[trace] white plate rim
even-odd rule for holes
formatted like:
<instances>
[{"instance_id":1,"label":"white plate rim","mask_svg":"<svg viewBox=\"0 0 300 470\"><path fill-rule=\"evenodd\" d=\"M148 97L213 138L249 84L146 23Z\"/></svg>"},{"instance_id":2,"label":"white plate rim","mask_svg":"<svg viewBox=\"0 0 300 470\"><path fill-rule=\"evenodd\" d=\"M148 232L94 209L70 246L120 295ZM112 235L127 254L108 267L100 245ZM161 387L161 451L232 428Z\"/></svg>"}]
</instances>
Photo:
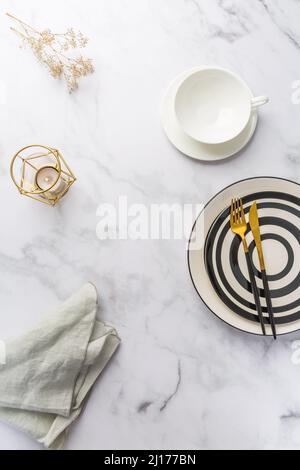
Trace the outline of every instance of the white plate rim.
<instances>
[{"instance_id":1,"label":"white plate rim","mask_svg":"<svg viewBox=\"0 0 300 470\"><path fill-rule=\"evenodd\" d=\"M195 283L192 271L190 257L191 249L190 251L191 240L197 224L200 219L204 214L210 204L219 196L224 192L240 183L249 182L257 180L274 180L286 182L294 185L300 189L300 183L286 178L273 176L258 176L254 177L246 178L236 181L222 189L211 198L205 205L200 213L197 217L193 225L188 243L187 250L187 257L188 269L191 280L194 288L198 296L206 307L217 319L221 321L228 326L240 332L259 337L273 337L271 332L265 336L262 335L262 332L255 332L240 328L230 323L220 316L208 305L207 301L204 300L203 295L199 291ZM285 332L278 332L278 336L283 336L294 333L300 330L300 321L298 321L299 327L293 330Z\"/></svg>"}]
</instances>

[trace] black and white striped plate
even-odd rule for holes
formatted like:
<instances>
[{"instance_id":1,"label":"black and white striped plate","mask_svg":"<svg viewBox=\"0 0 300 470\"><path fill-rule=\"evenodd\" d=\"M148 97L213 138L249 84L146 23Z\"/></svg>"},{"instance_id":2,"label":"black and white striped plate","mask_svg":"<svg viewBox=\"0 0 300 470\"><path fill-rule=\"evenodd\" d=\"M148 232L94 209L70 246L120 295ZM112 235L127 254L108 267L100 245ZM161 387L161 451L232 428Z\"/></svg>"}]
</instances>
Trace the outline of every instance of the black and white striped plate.
<instances>
[{"instance_id":1,"label":"black and white striped plate","mask_svg":"<svg viewBox=\"0 0 300 470\"><path fill-rule=\"evenodd\" d=\"M189 245L188 260L191 277L198 294L213 313L230 325L248 333L262 334L251 289L243 247L240 239L230 231L230 204L233 197L243 197L246 215L248 215L251 204L257 200L265 258L274 310L277 331L279 335L293 332L300 329L300 184L277 178L265 177L240 181L225 189L211 200L201 213L194 226ZM256 271L257 283L260 290L261 301L268 326L268 317L256 247L250 230L248 230L247 239ZM271 327L267 326L267 334L272 336Z\"/></svg>"}]
</instances>

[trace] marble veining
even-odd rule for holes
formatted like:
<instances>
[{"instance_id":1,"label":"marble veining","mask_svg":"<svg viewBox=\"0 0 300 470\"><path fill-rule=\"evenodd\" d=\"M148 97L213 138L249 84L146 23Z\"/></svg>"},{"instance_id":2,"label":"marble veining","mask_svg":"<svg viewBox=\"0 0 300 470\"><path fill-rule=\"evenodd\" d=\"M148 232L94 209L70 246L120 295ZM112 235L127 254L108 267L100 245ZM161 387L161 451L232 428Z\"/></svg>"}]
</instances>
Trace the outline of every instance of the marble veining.
<instances>
[{"instance_id":1,"label":"marble veining","mask_svg":"<svg viewBox=\"0 0 300 470\"><path fill-rule=\"evenodd\" d=\"M295 0L88 0L42 0L2 0L0 30L1 89L5 90L0 106L0 199L1 203L0 266L1 338L23 333L88 280L93 282L99 290L99 317L117 328L123 341L119 351L96 385L84 412L70 434L67 449L215 449L247 449L300 448L300 366L292 362L293 340L300 340L300 333L281 338L278 342L244 335L228 327L209 313L196 294L190 281L186 261L186 241L99 241L96 236L97 208L103 202L117 202L119 195L126 195L131 203L203 203L228 184L245 177L263 175L279 176L300 182L300 106L292 103L292 84L300 78L300 2ZM161 128L159 114L161 100L171 79L186 69L204 64L214 64L232 69L247 81L255 94L269 94L271 103L261 110L258 128L252 142L237 157L215 164L204 164L185 158L170 145ZM72 26L81 30L91 38L87 52L95 61L96 73L82 81L78 93L69 96L63 84L53 80L36 61L29 50L19 50L18 40L9 30L10 22L3 14L7 11L37 26L60 31ZM55 146L61 150L78 179L61 205L53 209L20 197L9 178L9 160L19 148L33 142ZM0 449L38 449L30 439L0 423Z\"/></svg>"}]
</instances>

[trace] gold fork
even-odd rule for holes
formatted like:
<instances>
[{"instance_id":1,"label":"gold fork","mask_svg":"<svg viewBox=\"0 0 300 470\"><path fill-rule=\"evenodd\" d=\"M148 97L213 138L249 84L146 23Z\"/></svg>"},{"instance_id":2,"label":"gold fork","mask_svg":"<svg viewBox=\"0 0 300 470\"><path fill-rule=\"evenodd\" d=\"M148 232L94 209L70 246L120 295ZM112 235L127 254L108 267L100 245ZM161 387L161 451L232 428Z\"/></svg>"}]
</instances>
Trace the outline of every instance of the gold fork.
<instances>
[{"instance_id":1,"label":"gold fork","mask_svg":"<svg viewBox=\"0 0 300 470\"><path fill-rule=\"evenodd\" d=\"M242 240L248 268L252 291L254 297L259 320L261 324L263 334L266 335L266 331L265 326L260 299L259 291L256 282L254 269L252 263L246 238L247 224L242 199L234 199L231 204L231 208L230 221L231 229L233 233L241 238Z\"/></svg>"}]
</instances>

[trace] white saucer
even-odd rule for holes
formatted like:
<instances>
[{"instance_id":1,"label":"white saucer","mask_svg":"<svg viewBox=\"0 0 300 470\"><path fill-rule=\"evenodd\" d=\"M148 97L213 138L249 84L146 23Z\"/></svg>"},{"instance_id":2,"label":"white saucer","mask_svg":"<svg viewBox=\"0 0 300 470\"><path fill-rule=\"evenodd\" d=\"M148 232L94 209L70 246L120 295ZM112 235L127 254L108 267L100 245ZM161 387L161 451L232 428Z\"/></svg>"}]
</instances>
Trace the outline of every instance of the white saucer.
<instances>
[{"instance_id":1,"label":"white saucer","mask_svg":"<svg viewBox=\"0 0 300 470\"><path fill-rule=\"evenodd\" d=\"M255 132L258 120L258 112L253 113L248 125L240 135L229 142L222 144L210 145L201 143L188 136L181 128L177 120L175 113L175 98L178 88L184 79L201 68L195 68L185 72L176 78L171 84L167 92L162 105L161 114L161 118L162 124L168 138L177 149L184 154L192 158L203 161L219 161L230 157L242 150L248 144Z\"/></svg>"}]
</instances>

